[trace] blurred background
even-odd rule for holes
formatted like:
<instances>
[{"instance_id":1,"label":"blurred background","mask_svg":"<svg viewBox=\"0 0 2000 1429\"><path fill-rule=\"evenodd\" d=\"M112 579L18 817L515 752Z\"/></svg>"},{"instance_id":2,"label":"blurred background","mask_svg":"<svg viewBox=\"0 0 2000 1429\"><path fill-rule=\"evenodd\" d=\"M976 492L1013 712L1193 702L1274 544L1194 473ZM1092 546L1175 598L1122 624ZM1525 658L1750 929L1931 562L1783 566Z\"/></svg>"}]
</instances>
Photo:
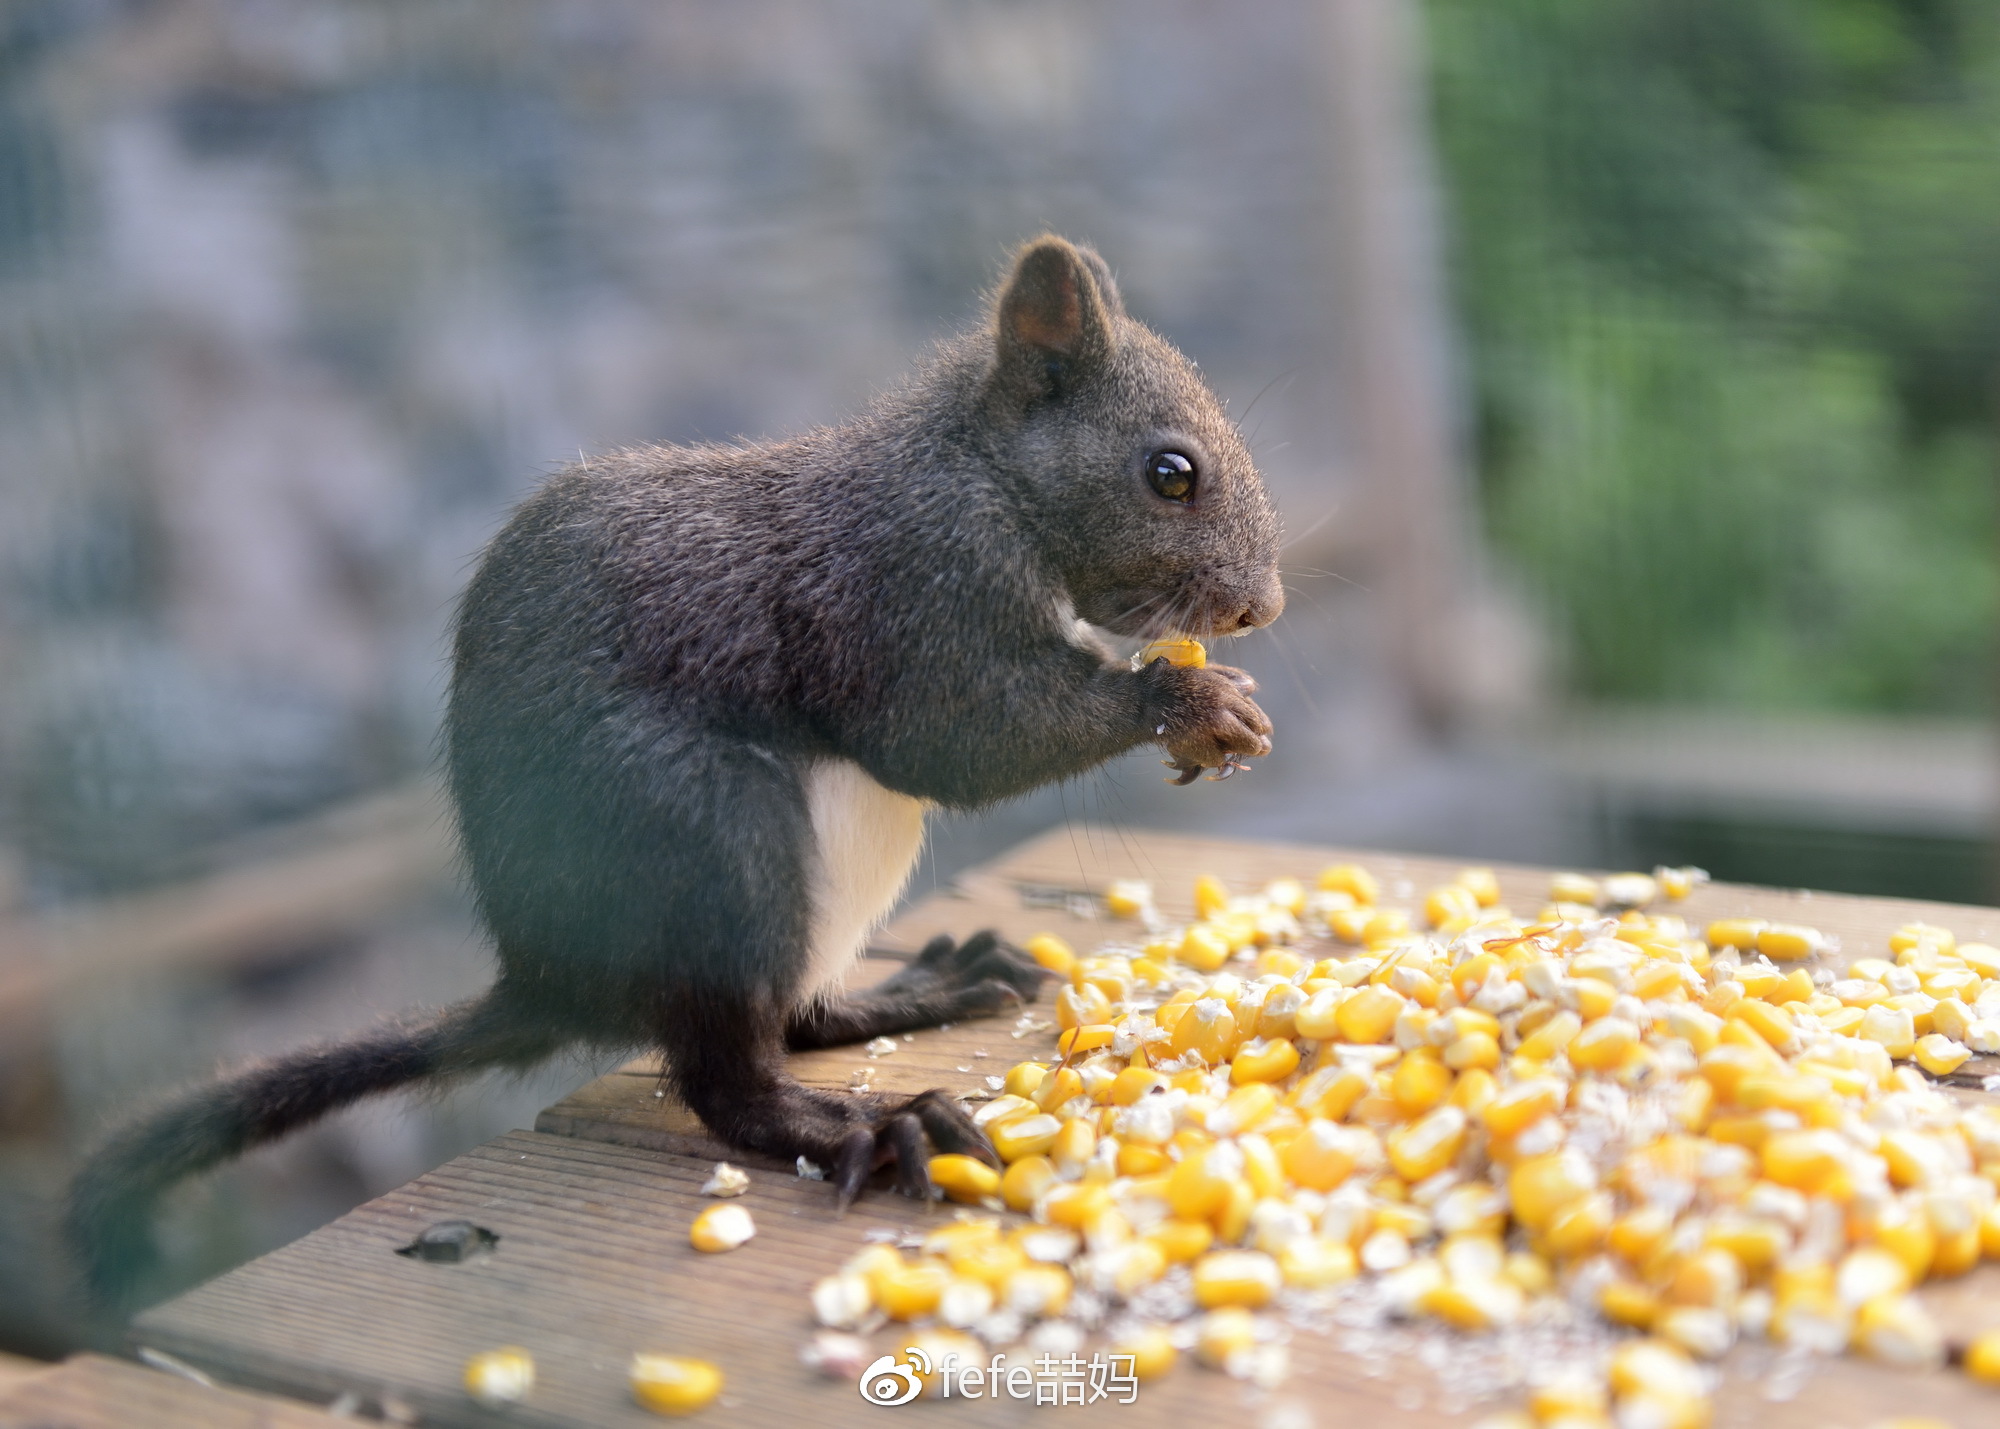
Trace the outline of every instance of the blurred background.
<instances>
[{"instance_id":1,"label":"blurred background","mask_svg":"<svg viewBox=\"0 0 2000 1429\"><path fill-rule=\"evenodd\" d=\"M0 31L0 1348L52 1355L85 1334L52 1243L51 1204L80 1146L158 1087L483 984L487 951L451 873L449 825L430 781L448 619L471 562L512 503L563 462L626 443L772 436L848 415L937 338L974 320L1011 244L1051 227L1103 250L1135 311L1195 357L1246 426L1287 519L1288 615L1230 653L1261 678L1279 749L1249 778L1168 790L1151 755L975 818L940 821L916 893L1043 827L1090 820L1596 867L1698 862L1726 879L1974 901L1995 896L1995 397L2000 394L2000 12L1978 0L995 0L738 0L9 0ZM193 1280L284 1240L533 1114L592 1069L571 1064L528 1080L361 1108L183 1193L168 1220L174 1262Z\"/></svg>"}]
</instances>

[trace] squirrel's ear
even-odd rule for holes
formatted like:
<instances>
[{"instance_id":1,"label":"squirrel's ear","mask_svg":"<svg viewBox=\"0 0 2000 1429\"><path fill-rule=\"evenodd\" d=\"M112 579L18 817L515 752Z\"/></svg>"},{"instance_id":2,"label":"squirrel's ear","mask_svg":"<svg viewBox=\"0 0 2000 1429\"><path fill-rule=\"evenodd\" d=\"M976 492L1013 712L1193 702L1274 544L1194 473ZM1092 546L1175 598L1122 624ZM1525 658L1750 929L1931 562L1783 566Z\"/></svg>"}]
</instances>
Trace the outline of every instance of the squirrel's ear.
<instances>
[{"instance_id":1,"label":"squirrel's ear","mask_svg":"<svg viewBox=\"0 0 2000 1429\"><path fill-rule=\"evenodd\" d=\"M1109 357L1115 342L1115 322L1123 309L1109 269L1098 255L1050 234L1029 242L1018 255L997 301L995 319L997 357L1000 373L1029 375L1037 382Z\"/></svg>"}]
</instances>

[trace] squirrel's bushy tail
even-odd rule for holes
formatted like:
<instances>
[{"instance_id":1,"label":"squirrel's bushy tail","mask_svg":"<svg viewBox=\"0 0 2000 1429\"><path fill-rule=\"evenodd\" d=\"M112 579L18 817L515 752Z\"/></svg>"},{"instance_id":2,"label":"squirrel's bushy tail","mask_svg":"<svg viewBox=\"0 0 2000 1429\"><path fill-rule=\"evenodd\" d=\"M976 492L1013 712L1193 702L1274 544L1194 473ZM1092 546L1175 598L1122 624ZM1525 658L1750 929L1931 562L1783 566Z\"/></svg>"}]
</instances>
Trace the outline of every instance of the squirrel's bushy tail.
<instances>
[{"instance_id":1,"label":"squirrel's bushy tail","mask_svg":"<svg viewBox=\"0 0 2000 1429\"><path fill-rule=\"evenodd\" d=\"M180 1094L114 1133L87 1161L72 1183L66 1220L66 1234L90 1292L101 1305L127 1302L149 1280L158 1260L149 1229L153 1204L172 1185L364 1097L420 1081L440 1081L502 1065L524 1070L560 1050L560 1040L509 1011L495 992L449 1008L427 1021L378 1028L355 1040L314 1048L256 1064Z\"/></svg>"}]
</instances>

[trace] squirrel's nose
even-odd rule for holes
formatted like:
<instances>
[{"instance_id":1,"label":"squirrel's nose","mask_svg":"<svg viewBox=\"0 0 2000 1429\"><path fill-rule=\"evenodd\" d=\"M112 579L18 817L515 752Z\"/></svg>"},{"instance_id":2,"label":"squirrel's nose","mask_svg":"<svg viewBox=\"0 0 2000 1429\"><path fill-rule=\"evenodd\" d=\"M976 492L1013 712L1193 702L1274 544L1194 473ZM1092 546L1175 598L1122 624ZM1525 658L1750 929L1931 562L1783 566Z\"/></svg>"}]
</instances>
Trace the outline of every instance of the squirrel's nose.
<instances>
[{"instance_id":1,"label":"squirrel's nose","mask_svg":"<svg viewBox=\"0 0 2000 1429\"><path fill-rule=\"evenodd\" d=\"M1269 624L1276 619L1283 609L1284 597L1282 583L1274 576L1264 591L1249 600L1239 613L1231 629L1241 631L1261 627Z\"/></svg>"}]
</instances>

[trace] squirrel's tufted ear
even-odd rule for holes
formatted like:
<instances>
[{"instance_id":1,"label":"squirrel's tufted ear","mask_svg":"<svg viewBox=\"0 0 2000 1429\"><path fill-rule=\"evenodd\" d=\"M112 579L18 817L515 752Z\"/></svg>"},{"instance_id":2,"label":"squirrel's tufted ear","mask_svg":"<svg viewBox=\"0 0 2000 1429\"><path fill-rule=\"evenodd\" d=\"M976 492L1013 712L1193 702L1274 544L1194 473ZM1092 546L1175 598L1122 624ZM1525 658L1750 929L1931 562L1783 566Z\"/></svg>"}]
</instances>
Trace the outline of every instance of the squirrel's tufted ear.
<instances>
[{"instance_id":1,"label":"squirrel's tufted ear","mask_svg":"<svg viewBox=\"0 0 2000 1429\"><path fill-rule=\"evenodd\" d=\"M1124 311L1109 269L1096 253L1049 234L1024 245L998 298L995 319L997 359L1001 376L1018 373L1039 385L1069 369L1084 367L1109 357L1115 343L1115 320Z\"/></svg>"}]
</instances>

